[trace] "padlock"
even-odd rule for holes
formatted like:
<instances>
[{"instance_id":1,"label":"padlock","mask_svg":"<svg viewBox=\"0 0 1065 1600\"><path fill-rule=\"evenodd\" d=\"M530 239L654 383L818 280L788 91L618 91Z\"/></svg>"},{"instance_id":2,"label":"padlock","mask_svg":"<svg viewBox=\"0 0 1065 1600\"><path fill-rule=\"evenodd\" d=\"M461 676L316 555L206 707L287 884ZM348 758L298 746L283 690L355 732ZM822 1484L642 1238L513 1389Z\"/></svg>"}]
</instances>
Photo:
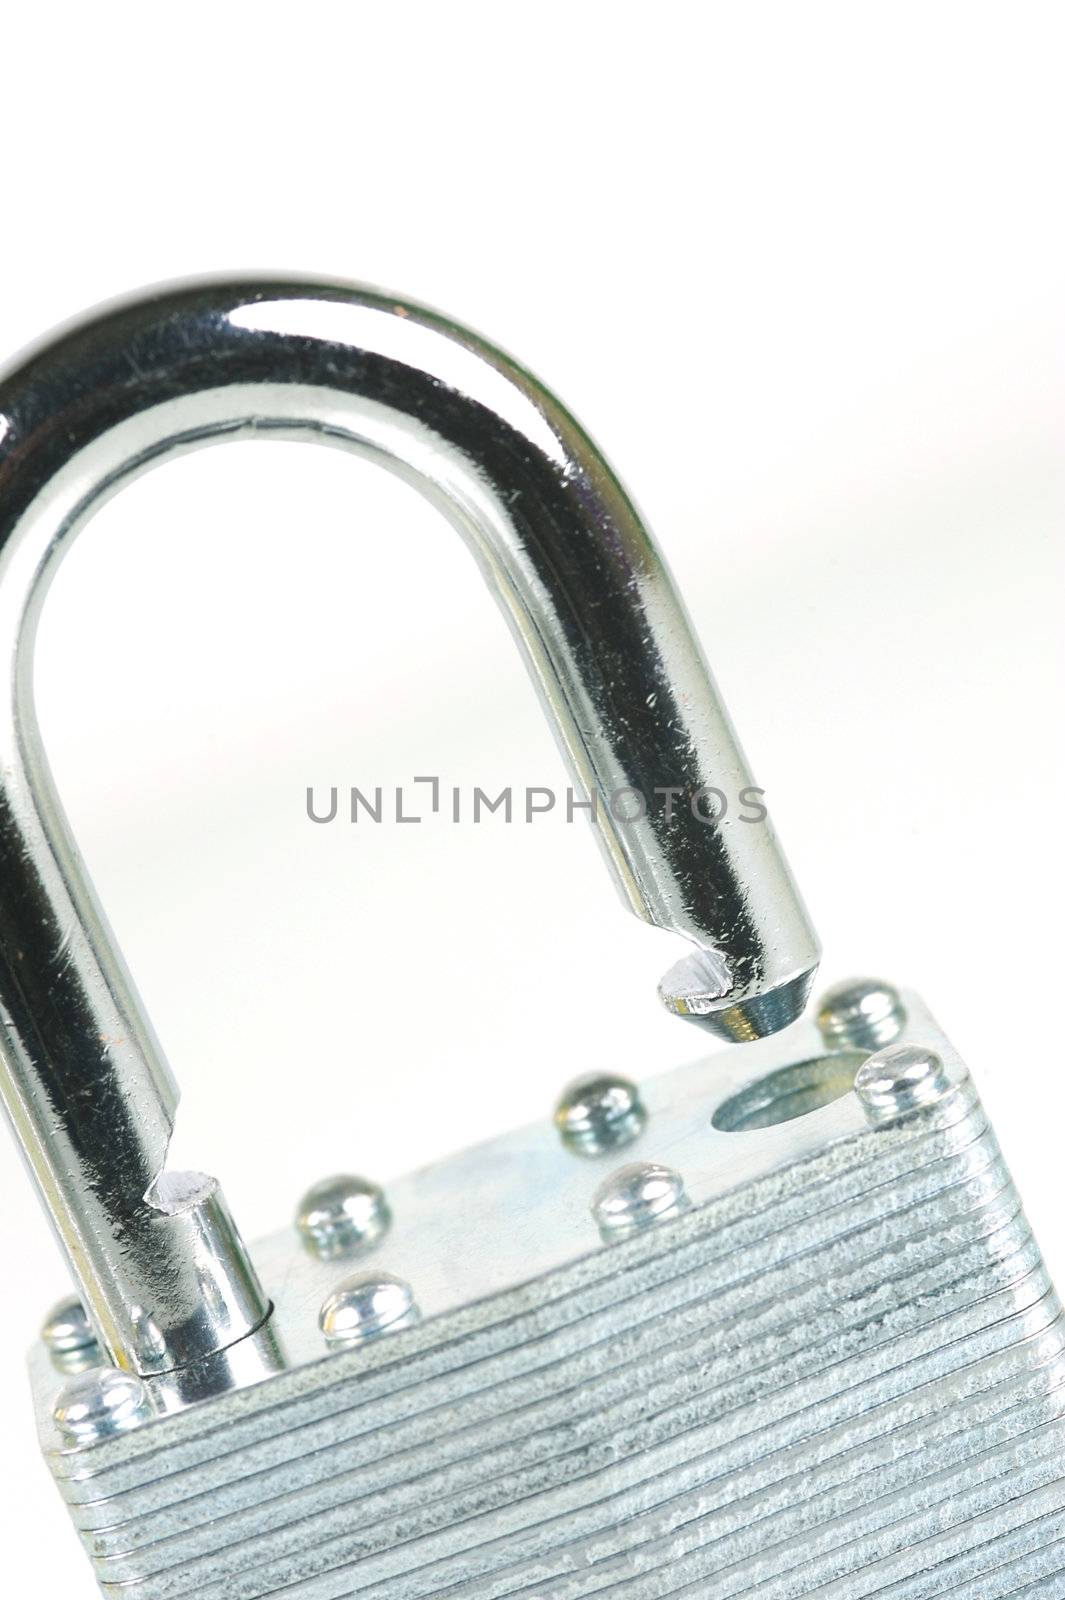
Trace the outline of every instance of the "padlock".
<instances>
[{"instance_id":1,"label":"padlock","mask_svg":"<svg viewBox=\"0 0 1065 1600\"><path fill-rule=\"evenodd\" d=\"M836 986L807 1014L819 947L769 822L709 816L698 796L752 790L753 780L662 560L637 510L587 435L540 383L478 336L426 308L341 283L270 280L168 287L97 313L40 348L0 384L0 631L10 678L0 726L0 1050L4 1106L71 1268L77 1293L50 1316L30 1359L42 1450L106 1593L134 1600L340 1600L715 1599L923 1600L1065 1595L1064 1361L1061 1310L967 1071L918 998L871 979ZM40 748L31 695L33 631L50 576L72 537L106 495L174 452L232 438L313 437L378 460L423 489L464 537L512 626L625 902L643 918L693 943L659 988L667 1007L726 1041L709 1058L636 1084L604 1072L575 1082L543 1123L455 1156L388 1189L349 1176L320 1185L276 1235L247 1247L212 1177L166 1170L177 1090L84 873Z\"/></svg>"}]
</instances>

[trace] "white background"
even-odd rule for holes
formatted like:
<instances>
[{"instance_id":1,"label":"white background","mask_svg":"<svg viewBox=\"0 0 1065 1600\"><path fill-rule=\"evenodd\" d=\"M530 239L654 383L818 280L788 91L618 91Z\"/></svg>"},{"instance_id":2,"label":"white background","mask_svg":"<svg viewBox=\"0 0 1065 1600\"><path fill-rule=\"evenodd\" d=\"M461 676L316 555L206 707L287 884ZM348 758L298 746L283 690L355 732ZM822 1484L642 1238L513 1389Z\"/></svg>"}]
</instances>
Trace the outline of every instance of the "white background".
<instances>
[{"instance_id":1,"label":"white background","mask_svg":"<svg viewBox=\"0 0 1065 1600\"><path fill-rule=\"evenodd\" d=\"M465 318L532 365L589 426L646 510L686 597L825 942L825 980L865 969L920 987L975 1069L1052 1267L1065 1280L1061 1166L1060 570L1061 59L1056 7L1035 5L556 5L525 6L20 8L4 18L1 350L12 351L93 302L162 278L218 269L300 269L380 283ZM218 1172L249 1235L283 1226L305 1185L337 1168L389 1175L549 1110L560 1085L580 1069L609 1064L639 1077L701 1053L703 1038L657 1009L654 983L678 949L622 911L584 826L314 828L304 817L305 785L389 784L426 771L463 785L566 781L504 626L453 533L405 487L337 453L261 443L184 459L133 485L94 520L56 582L39 638L39 712L61 791L98 888L185 1092L174 1158ZM12 1147L0 1161L3 1591L21 1570L28 1594L90 1596L92 1580L35 1449L22 1352L67 1280Z\"/></svg>"}]
</instances>

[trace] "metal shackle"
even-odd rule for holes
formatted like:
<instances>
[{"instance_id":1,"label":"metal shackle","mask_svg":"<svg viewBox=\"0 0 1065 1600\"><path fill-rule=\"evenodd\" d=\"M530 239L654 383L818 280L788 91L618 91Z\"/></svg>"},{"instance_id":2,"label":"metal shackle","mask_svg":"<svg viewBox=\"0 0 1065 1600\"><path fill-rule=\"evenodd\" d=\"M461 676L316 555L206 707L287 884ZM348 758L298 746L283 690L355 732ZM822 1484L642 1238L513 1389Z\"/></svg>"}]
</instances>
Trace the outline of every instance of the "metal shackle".
<instances>
[{"instance_id":1,"label":"metal shackle","mask_svg":"<svg viewBox=\"0 0 1065 1600\"><path fill-rule=\"evenodd\" d=\"M311 439L353 450L398 472L436 503L467 542L508 619L582 793L599 799L595 826L624 899L646 921L686 936L697 948L663 980L664 1001L730 1039L757 1038L794 1020L805 1003L818 959L818 944L769 823L713 825L684 802L620 822L605 799L623 790L737 793L753 781L669 575L640 515L588 436L541 384L481 338L430 310L344 283L267 280L169 286L95 313L38 349L0 383L0 1084L5 1105L102 1343L114 1363L149 1375L186 1366L238 1342L265 1320L270 1310L214 1179L165 1171L178 1092L80 862L41 749L31 690L34 629L50 578L74 535L103 500L141 471L179 452L224 439Z\"/></svg>"}]
</instances>

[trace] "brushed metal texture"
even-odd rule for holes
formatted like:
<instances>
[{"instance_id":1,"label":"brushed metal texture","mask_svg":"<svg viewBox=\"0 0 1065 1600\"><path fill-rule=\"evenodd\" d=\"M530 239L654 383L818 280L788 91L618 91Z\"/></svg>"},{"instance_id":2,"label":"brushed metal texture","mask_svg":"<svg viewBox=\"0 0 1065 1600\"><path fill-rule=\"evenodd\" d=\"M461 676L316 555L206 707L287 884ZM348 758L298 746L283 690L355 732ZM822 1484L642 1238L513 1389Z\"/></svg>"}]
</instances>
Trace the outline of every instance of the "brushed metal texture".
<instances>
[{"instance_id":1,"label":"brushed metal texture","mask_svg":"<svg viewBox=\"0 0 1065 1600\"><path fill-rule=\"evenodd\" d=\"M752 1081L825 1055L813 1023L641 1084L648 1121L625 1155L588 1159L565 1146L548 1120L389 1187L396 1227L357 1263L401 1274L425 1311L420 1324L330 1355L317 1326L318 1301L345 1268L313 1258L290 1228L252 1252L277 1307L275 1344L223 1394L199 1401L166 1378L148 1379L153 1417L98 1445L70 1446L51 1418L59 1378L43 1345L32 1356L43 1449L106 1594L137 1600L247 1600L284 1593L288 1600L511 1600L657 1600L731 1597L908 1600L1065 1595L1065 1330L1060 1307L968 1073L917 999L908 995L904 1037L940 1052L952 1085L942 1100L881 1124L869 1121L854 1091L785 1122L730 1133L712 1124L721 1106ZM590 1201L611 1168L634 1159L661 1162L683 1175L690 1204L685 1211L610 1243L599 1238Z\"/></svg>"}]
</instances>

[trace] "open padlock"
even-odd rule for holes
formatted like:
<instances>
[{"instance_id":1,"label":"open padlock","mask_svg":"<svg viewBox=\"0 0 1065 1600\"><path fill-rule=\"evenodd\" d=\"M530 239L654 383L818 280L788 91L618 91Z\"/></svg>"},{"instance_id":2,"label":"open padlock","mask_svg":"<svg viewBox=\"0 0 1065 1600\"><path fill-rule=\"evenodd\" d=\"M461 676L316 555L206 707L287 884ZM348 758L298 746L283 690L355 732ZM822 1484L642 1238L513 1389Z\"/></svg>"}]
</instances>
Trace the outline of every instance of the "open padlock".
<instances>
[{"instance_id":1,"label":"open padlock","mask_svg":"<svg viewBox=\"0 0 1065 1600\"><path fill-rule=\"evenodd\" d=\"M635 508L587 436L540 384L479 338L425 309L341 284L268 281L163 290L97 315L41 349L0 386L0 632L10 677L0 722L0 1047L4 1103L70 1264L78 1296L50 1320L31 1360L44 1451L106 1591L138 1600L369 1597L378 1600L703 1596L921 1597L1065 1592L1062 1330L1059 1307L966 1072L918 1000L871 981L839 987L805 1020L818 945L768 823L715 822L692 803L651 805L621 820L609 796L741 792L751 778L668 575ZM475 554L513 629L594 819L612 872L632 909L696 947L662 982L664 1002L733 1044L712 1060L635 1085L604 1076L572 1086L552 1123L507 1136L381 1191L351 1179L322 1186L289 1228L248 1250L212 1178L165 1169L177 1092L80 865L39 745L31 698L33 627L56 561L104 495L173 452L228 438L283 436L341 444L401 472L440 505Z\"/></svg>"}]
</instances>

